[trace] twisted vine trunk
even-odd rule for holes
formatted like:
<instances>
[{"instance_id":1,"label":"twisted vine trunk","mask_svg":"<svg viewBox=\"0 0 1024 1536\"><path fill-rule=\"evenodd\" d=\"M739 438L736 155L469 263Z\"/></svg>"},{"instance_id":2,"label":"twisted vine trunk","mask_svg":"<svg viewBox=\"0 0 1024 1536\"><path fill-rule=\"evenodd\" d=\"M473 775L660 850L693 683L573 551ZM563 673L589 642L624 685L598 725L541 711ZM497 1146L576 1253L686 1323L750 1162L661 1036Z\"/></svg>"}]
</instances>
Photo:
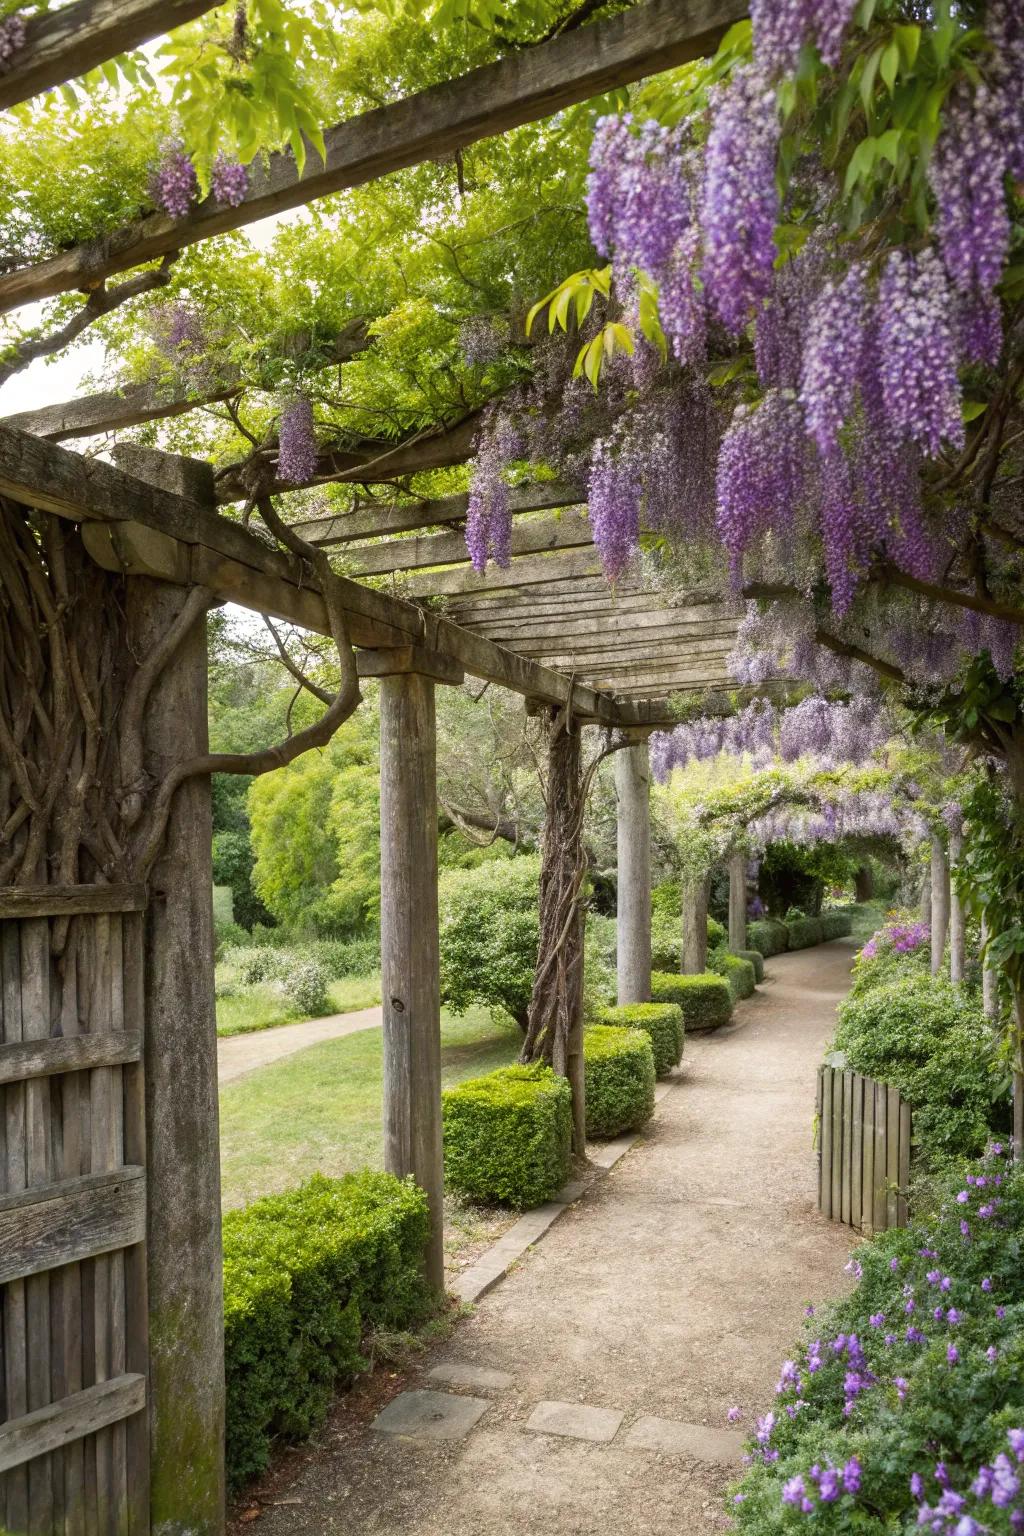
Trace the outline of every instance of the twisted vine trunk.
<instances>
[{"instance_id":1,"label":"twisted vine trunk","mask_svg":"<svg viewBox=\"0 0 1024 1536\"><path fill-rule=\"evenodd\" d=\"M548 721L546 810L539 895L540 935L537 964L529 1008L527 1030L520 1058L523 1062L545 1061L570 1082L573 1101L573 1147L579 1156L585 1153L585 1101L583 1055L583 1001L584 911L582 895L587 866L583 835L586 794L581 765L581 734L571 718L561 711Z\"/></svg>"}]
</instances>

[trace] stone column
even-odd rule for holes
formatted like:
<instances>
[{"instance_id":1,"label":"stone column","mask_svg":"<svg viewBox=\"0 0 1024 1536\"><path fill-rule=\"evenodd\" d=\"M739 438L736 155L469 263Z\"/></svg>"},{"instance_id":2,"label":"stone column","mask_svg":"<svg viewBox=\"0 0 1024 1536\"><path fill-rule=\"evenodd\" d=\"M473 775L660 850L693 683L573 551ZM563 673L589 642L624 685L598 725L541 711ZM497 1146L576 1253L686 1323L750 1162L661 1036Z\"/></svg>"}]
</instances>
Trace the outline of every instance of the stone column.
<instances>
[{"instance_id":1,"label":"stone column","mask_svg":"<svg viewBox=\"0 0 1024 1536\"><path fill-rule=\"evenodd\" d=\"M931 973L936 976L941 972L949 920L949 871L945 848L940 836L933 834L931 841Z\"/></svg>"},{"instance_id":2,"label":"stone column","mask_svg":"<svg viewBox=\"0 0 1024 1536\"><path fill-rule=\"evenodd\" d=\"M747 858L745 853L735 850L730 856L728 865L729 873L728 941L730 950L737 952L746 949L747 925L746 919L747 903Z\"/></svg>"},{"instance_id":3,"label":"stone column","mask_svg":"<svg viewBox=\"0 0 1024 1536\"><path fill-rule=\"evenodd\" d=\"M432 1217L425 1268L430 1285L443 1289L443 1180L441 1107L439 938L438 934L435 682L462 683L462 671L443 659L410 646L394 651L365 652L359 657L361 676L380 677L381 927L384 1087L384 1168L402 1178L410 1174L427 1195Z\"/></svg>"},{"instance_id":4,"label":"stone column","mask_svg":"<svg viewBox=\"0 0 1024 1536\"><path fill-rule=\"evenodd\" d=\"M682 974L700 974L706 971L708 947L707 940L707 923L710 875L707 871L685 873L682 882Z\"/></svg>"},{"instance_id":5,"label":"stone column","mask_svg":"<svg viewBox=\"0 0 1024 1536\"><path fill-rule=\"evenodd\" d=\"M650 1001L651 973L651 862L650 839L650 768L646 741L639 741L615 753L615 776L617 803L617 997L619 1006Z\"/></svg>"}]
</instances>

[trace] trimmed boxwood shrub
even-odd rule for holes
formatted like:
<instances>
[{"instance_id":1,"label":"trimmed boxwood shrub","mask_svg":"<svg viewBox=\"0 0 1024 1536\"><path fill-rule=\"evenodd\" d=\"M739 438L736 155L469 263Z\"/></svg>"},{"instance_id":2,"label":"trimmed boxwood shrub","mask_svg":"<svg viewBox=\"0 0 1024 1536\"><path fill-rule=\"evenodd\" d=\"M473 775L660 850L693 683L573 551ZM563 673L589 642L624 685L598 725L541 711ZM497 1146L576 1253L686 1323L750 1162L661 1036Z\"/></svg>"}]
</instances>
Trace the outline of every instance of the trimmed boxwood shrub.
<instances>
[{"instance_id":1,"label":"trimmed boxwood shrub","mask_svg":"<svg viewBox=\"0 0 1024 1536\"><path fill-rule=\"evenodd\" d=\"M821 913L820 918L824 941L850 936L853 928L853 920L849 912L842 910L826 909Z\"/></svg>"},{"instance_id":2,"label":"trimmed boxwood shrub","mask_svg":"<svg viewBox=\"0 0 1024 1536\"><path fill-rule=\"evenodd\" d=\"M597 1025L584 1031L584 1055L587 1137L610 1137L641 1128L653 1114L655 1077L654 1053L649 1035L640 1029Z\"/></svg>"},{"instance_id":3,"label":"trimmed boxwood shrub","mask_svg":"<svg viewBox=\"0 0 1024 1536\"><path fill-rule=\"evenodd\" d=\"M608 1025L645 1030L650 1035L657 1077L665 1076L681 1060L684 1046L684 1026L682 1010L675 1003L641 1003L604 1009L600 1022Z\"/></svg>"},{"instance_id":4,"label":"trimmed boxwood shrub","mask_svg":"<svg viewBox=\"0 0 1024 1536\"><path fill-rule=\"evenodd\" d=\"M387 1174L367 1171L335 1180L315 1175L309 1182L285 1194L267 1197L224 1216L224 1286L227 1405L227 1476L234 1489L268 1466L273 1439L304 1439L324 1418L337 1383L348 1381L366 1365L359 1346L364 1331L377 1326L399 1331L426 1316L435 1303L422 1272L429 1225L426 1197L420 1188Z\"/></svg>"},{"instance_id":5,"label":"trimmed boxwood shrub","mask_svg":"<svg viewBox=\"0 0 1024 1536\"><path fill-rule=\"evenodd\" d=\"M549 1066L538 1065L511 1065L447 1089L442 1096L445 1178L449 1187L477 1202L506 1204L521 1209L534 1207L550 1199L566 1181L570 1173L571 1091L567 1080L556 1076Z\"/></svg>"},{"instance_id":6,"label":"trimmed boxwood shrub","mask_svg":"<svg viewBox=\"0 0 1024 1536\"><path fill-rule=\"evenodd\" d=\"M748 961L752 965L754 972L755 986L764 980L764 958L760 951L753 949L748 950L741 950L737 952L741 958Z\"/></svg>"},{"instance_id":7,"label":"trimmed boxwood shrub","mask_svg":"<svg viewBox=\"0 0 1024 1536\"><path fill-rule=\"evenodd\" d=\"M1008 1107L994 1102L993 1035L975 995L919 970L911 970L903 978L847 998L841 1003L834 1047L845 1053L846 1067L897 1088L904 1099L913 1106L913 1140L931 1164L979 1153L993 1129L1008 1123Z\"/></svg>"},{"instance_id":8,"label":"trimmed boxwood shrub","mask_svg":"<svg viewBox=\"0 0 1024 1536\"><path fill-rule=\"evenodd\" d=\"M726 929L722 923L712 917L707 918L707 935L709 948L713 949L725 944L727 936Z\"/></svg>"},{"instance_id":9,"label":"trimmed boxwood shrub","mask_svg":"<svg viewBox=\"0 0 1024 1536\"><path fill-rule=\"evenodd\" d=\"M797 917L787 921L788 944L791 950L798 950L820 944L823 940L822 921L817 917Z\"/></svg>"},{"instance_id":10,"label":"trimmed boxwood shrub","mask_svg":"<svg viewBox=\"0 0 1024 1536\"><path fill-rule=\"evenodd\" d=\"M713 972L691 975L653 972L651 988L653 1001L676 1003L682 1010L686 1032L712 1029L728 1022L732 1014L733 1002L731 991L725 979Z\"/></svg>"},{"instance_id":11,"label":"trimmed boxwood shrub","mask_svg":"<svg viewBox=\"0 0 1024 1536\"><path fill-rule=\"evenodd\" d=\"M726 978L734 1002L750 997L755 989L755 973L752 963L724 948L718 948L709 954L708 969Z\"/></svg>"},{"instance_id":12,"label":"trimmed boxwood shrub","mask_svg":"<svg viewBox=\"0 0 1024 1536\"><path fill-rule=\"evenodd\" d=\"M757 950L766 958L785 952L789 946L788 930L785 924L773 919L761 919L748 923L747 941L751 948Z\"/></svg>"},{"instance_id":13,"label":"trimmed boxwood shrub","mask_svg":"<svg viewBox=\"0 0 1024 1536\"><path fill-rule=\"evenodd\" d=\"M672 908L666 900L654 904L652 916L652 963L654 968L671 970L680 963L682 944L682 922L679 901ZM709 950L725 942L726 933L723 925L713 918L707 917L707 937ZM675 888L678 894L678 883Z\"/></svg>"}]
</instances>

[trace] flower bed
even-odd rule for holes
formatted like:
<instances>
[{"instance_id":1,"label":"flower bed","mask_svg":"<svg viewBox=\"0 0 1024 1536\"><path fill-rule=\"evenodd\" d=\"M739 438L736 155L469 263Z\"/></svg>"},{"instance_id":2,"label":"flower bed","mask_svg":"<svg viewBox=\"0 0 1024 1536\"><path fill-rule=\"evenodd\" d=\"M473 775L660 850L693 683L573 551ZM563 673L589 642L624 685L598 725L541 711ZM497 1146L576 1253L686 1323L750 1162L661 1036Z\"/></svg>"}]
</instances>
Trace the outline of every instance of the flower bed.
<instances>
[{"instance_id":1,"label":"flower bed","mask_svg":"<svg viewBox=\"0 0 1024 1536\"><path fill-rule=\"evenodd\" d=\"M1019 1260L1024 1227L1024 1173L1012 1171L999 1143L969 1173L944 1187L935 1214L905 1231L892 1230L859 1250L849 1269L858 1283L853 1294L808 1324L808 1343L782 1366L774 1409L759 1420L749 1446L749 1470L732 1499L737 1529L751 1536L809 1530L853 1536L923 1530L953 1536L1003 1536L1024 1529L1024 1270Z\"/></svg>"}]
</instances>

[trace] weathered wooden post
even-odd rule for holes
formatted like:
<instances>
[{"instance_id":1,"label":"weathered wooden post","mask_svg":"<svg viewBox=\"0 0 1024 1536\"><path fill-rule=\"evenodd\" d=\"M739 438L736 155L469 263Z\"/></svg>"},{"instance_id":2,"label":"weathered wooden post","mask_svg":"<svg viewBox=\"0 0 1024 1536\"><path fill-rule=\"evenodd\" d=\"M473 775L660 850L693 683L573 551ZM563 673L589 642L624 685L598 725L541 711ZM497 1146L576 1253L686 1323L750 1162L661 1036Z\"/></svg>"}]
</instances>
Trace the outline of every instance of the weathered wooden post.
<instances>
[{"instance_id":1,"label":"weathered wooden post","mask_svg":"<svg viewBox=\"0 0 1024 1536\"><path fill-rule=\"evenodd\" d=\"M701 974L707 969L707 924L710 878L710 872L702 869L685 871L682 880L682 960L681 969L683 974Z\"/></svg>"},{"instance_id":2,"label":"weathered wooden post","mask_svg":"<svg viewBox=\"0 0 1024 1536\"><path fill-rule=\"evenodd\" d=\"M617 999L620 1006L650 1000L651 974L651 862L650 839L650 766L646 740L640 740L615 754L615 779L617 798Z\"/></svg>"},{"instance_id":3,"label":"weathered wooden post","mask_svg":"<svg viewBox=\"0 0 1024 1536\"><path fill-rule=\"evenodd\" d=\"M741 851L733 851L730 855L728 864L729 884L728 937L729 949L736 953L746 948L747 926L746 914L747 908L747 856Z\"/></svg>"},{"instance_id":4,"label":"weathered wooden post","mask_svg":"<svg viewBox=\"0 0 1024 1536\"><path fill-rule=\"evenodd\" d=\"M950 911L950 893L949 870L945 847L939 834L933 834L931 840L931 975L938 975L942 968Z\"/></svg>"},{"instance_id":5,"label":"weathered wooden post","mask_svg":"<svg viewBox=\"0 0 1024 1536\"><path fill-rule=\"evenodd\" d=\"M175 796L162 853L152 872L145 932L145 1006L147 1221L150 1353L151 1504L153 1536L215 1536L224 1529L224 1365L220 1165L211 860L212 833L210 780L197 776L185 782ZM182 758L207 752L207 656L205 619L201 617L154 685L146 715L144 746L146 771L158 781ZM127 613L130 642L136 655L147 656L170 627L188 597L187 589L135 576L128 581Z\"/></svg>"},{"instance_id":6,"label":"weathered wooden post","mask_svg":"<svg viewBox=\"0 0 1024 1536\"><path fill-rule=\"evenodd\" d=\"M431 1229L426 1261L427 1282L440 1291L443 1287L443 1173L441 1123L440 1004L438 916L435 683L462 684L463 671L443 657L412 646L389 651L364 652L359 659L360 676L380 678L381 836L381 937L384 1075L384 1160L386 1169L400 1177L411 1175L429 1197Z\"/></svg>"},{"instance_id":7,"label":"weathered wooden post","mask_svg":"<svg viewBox=\"0 0 1024 1536\"><path fill-rule=\"evenodd\" d=\"M955 871L963 849L963 832L952 828L949 835L950 894L949 936L950 940L950 978L952 983L959 984L963 981L966 962L966 915L955 881Z\"/></svg>"}]
</instances>

